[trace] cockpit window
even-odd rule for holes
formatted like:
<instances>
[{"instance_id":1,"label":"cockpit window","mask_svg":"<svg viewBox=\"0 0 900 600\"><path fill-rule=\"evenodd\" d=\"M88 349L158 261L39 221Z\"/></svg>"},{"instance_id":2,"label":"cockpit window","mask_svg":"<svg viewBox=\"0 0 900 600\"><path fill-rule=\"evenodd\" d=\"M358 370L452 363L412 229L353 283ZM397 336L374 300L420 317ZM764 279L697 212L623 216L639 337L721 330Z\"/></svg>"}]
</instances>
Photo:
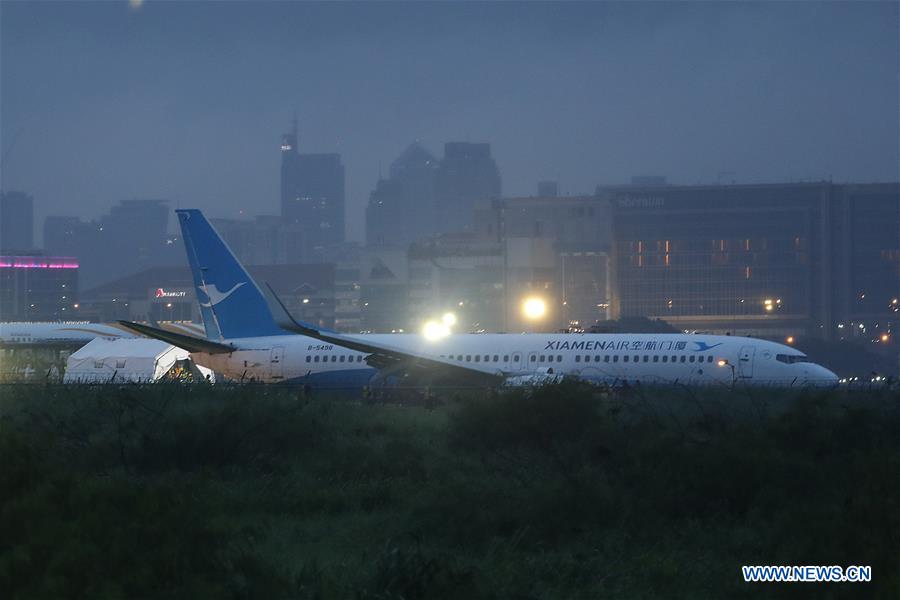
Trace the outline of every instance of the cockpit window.
<instances>
[{"instance_id":1,"label":"cockpit window","mask_svg":"<svg viewBox=\"0 0 900 600\"><path fill-rule=\"evenodd\" d=\"M777 354L775 359L781 362L789 364L807 362L811 362L807 356L803 355L795 355Z\"/></svg>"}]
</instances>

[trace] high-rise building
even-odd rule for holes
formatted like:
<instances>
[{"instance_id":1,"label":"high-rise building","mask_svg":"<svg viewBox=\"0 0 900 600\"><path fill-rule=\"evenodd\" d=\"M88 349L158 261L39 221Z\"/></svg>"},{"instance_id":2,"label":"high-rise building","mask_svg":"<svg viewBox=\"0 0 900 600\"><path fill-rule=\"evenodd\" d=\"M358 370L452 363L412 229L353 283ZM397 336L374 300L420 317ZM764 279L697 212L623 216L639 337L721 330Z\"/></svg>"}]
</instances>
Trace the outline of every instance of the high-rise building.
<instances>
[{"instance_id":1,"label":"high-rise building","mask_svg":"<svg viewBox=\"0 0 900 600\"><path fill-rule=\"evenodd\" d=\"M473 218L473 210L476 202L500 197L501 193L501 177L495 162L491 155L490 144L484 143L450 142L445 144L444 153L435 177L436 217L436 232L457 232L471 229Z\"/></svg>"},{"instance_id":2,"label":"high-rise building","mask_svg":"<svg viewBox=\"0 0 900 600\"><path fill-rule=\"evenodd\" d=\"M682 186L619 186L598 188L598 194L612 202L615 272L614 312L621 316L659 317L680 328L772 336L805 334L829 339L863 334L877 340L897 323L900 272L900 186L896 183L855 185L823 182L794 184Z\"/></svg>"},{"instance_id":3,"label":"high-rise building","mask_svg":"<svg viewBox=\"0 0 900 600\"><path fill-rule=\"evenodd\" d=\"M537 196L547 198L557 197L559 193L558 181L546 180L538 182L537 191Z\"/></svg>"},{"instance_id":4,"label":"high-rise building","mask_svg":"<svg viewBox=\"0 0 900 600\"><path fill-rule=\"evenodd\" d=\"M83 221L78 217L66 216L46 216L44 223L43 231L44 249L48 254L63 256L79 256L79 242L86 237L85 229L90 227L90 223Z\"/></svg>"},{"instance_id":5,"label":"high-rise building","mask_svg":"<svg viewBox=\"0 0 900 600\"><path fill-rule=\"evenodd\" d=\"M34 228L33 217L33 197L21 191L7 191L0 194L0 252L15 253L28 253L34 249L33 232Z\"/></svg>"},{"instance_id":6,"label":"high-rise building","mask_svg":"<svg viewBox=\"0 0 900 600\"><path fill-rule=\"evenodd\" d=\"M79 259L82 288L86 288L151 267L178 263L184 259L179 237L167 235L169 209L165 201L138 199L123 201L98 220L83 221L76 217L48 216L44 224L44 243L46 251L51 254L73 256Z\"/></svg>"},{"instance_id":7,"label":"high-rise building","mask_svg":"<svg viewBox=\"0 0 900 600\"><path fill-rule=\"evenodd\" d=\"M252 220L212 219L213 225L226 242L237 258L245 265L259 265L296 264L301 263L304 255L303 246L303 230L299 224L288 223L279 217L271 215L258 215Z\"/></svg>"},{"instance_id":8,"label":"high-rise building","mask_svg":"<svg viewBox=\"0 0 900 600\"><path fill-rule=\"evenodd\" d=\"M387 245L408 246L411 242L434 233L436 229L435 204L435 176L439 161L417 142L413 142L391 165L388 179L380 179L370 197L366 212L366 240L368 245Z\"/></svg>"},{"instance_id":9,"label":"high-rise building","mask_svg":"<svg viewBox=\"0 0 900 600\"><path fill-rule=\"evenodd\" d=\"M343 243L345 238L345 220L344 216L345 194L345 173L340 154L330 153L300 154L298 150L298 130L295 118L291 131L282 136L281 151L282 156L281 171L281 215L286 222L298 224L303 232L304 260L310 262L320 257L324 248L331 245Z\"/></svg>"},{"instance_id":10,"label":"high-rise building","mask_svg":"<svg viewBox=\"0 0 900 600\"><path fill-rule=\"evenodd\" d=\"M503 328L509 331L544 329L551 330L568 327L585 328L609 318L610 289L611 217L608 201L596 196L577 196L508 198L477 205L475 216L475 229L480 238L493 239L500 243L504 257L503 287L506 301ZM547 303L547 315L539 321L524 319L521 313L521 303L528 297L538 297Z\"/></svg>"},{"instance_id":11,"label":"high-rise building","mask_svg":"<svg viewBox=\"0 0 900 600\"><path fill-rule=\"evenodd\" d=\"M78 291L78 262L72 257L58 257L14 255L16 256L0 256L0 321L36 321L63 320L71 318L77 305Z\"/></svg>"}]
</instances>

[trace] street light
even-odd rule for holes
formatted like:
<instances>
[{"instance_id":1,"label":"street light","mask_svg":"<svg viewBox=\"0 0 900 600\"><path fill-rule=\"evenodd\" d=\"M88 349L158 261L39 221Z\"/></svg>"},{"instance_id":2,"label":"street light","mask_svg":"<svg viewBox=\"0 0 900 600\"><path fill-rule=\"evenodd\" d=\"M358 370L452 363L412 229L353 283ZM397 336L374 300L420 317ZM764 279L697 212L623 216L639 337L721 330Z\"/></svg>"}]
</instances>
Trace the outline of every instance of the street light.
<instances>
[{"instance_id":1,"label":"street light","mask_svg":"<svg viewBox=\"0 0 900 600\"><path fill-rule=\"evenodd\" d=\"M444 337L450 334L450 330L445 324L434 321L427 321L423 327L422 334L429 341L435 341Z\"/></svg>"},{"instance_id":2,"label":"street light","mask_svg":"<svg viewBox=\"0 0 900 600\"><path fill-rule=\"evenodd\" d=\"M546 302L540 298L534 297L525 299L522 305L522 313L524 317L530 320L537 320L542 318L546 315L547 309Z\"/></svg>"}]
</instances>

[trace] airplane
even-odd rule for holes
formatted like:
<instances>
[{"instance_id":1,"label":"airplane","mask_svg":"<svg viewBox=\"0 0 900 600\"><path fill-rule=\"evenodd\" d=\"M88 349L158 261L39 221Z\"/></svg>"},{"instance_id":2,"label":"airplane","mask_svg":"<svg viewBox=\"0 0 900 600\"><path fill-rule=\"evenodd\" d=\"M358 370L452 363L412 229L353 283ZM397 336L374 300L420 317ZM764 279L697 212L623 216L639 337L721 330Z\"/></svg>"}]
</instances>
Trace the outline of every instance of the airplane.
<instances>
[{"instance_id":1,"label":"airplane","mask_svg":"<svg viewBox=\"0 0 900 600\"><path fill-rule=\"evenodd\" d=\"M67 321L63 322L0 322L0 349L8 349L46 347L75 350L83 346L95 338L100 338L108 340L139 337L134 331L117 324L94 323L83 321ZM170 328L192 334L191 324L169 324Z\"/></svg>"},{"instance_id":2,"label":"airplane","mask_svg":"<svg viewBox=\"0 0 900 600\"><path fill-rule=\"evenodd\" d=\"M476 387L537 384L565 376L605 384L757 386L835 386L839 377L794 348L766 340L735 336L683 334L544 334L449 334L435 337L416 334L344 334L295 320L268 285L260 286L253 280L199 209L177 210L207 337L177 333L123 320L118 323L140 334L166 341L190 351L193 361L231 379L307 384L312 388L352 388L390 384Z\"/></svg>"}]
</instances>

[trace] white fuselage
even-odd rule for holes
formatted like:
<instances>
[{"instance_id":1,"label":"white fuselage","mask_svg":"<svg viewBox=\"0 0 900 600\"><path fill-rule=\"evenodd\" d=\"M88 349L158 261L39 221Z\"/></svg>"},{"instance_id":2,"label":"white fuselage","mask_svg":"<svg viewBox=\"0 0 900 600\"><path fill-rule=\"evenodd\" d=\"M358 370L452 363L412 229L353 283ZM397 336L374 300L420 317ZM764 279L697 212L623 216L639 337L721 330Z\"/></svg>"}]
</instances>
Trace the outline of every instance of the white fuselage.
<instances>
[{"instance_id":1,"label":"white fuselage","mask_svg":"<svg viewBox=\"0 0 900 600\"><path fill-rule=\"evenodd\" d=\"M727 336L676 334L452 334L437 340L428 340L416 334L370 334L353 337L387 347L523 382L548 374L572 376L596 382L619 383L708 385L829 386L837 384L837 376L826 368L811 362L796 349L761 339ZM252 379L265 382L307 382L347 388L350 382L358 383L374 376L376 371L365 364L366 354L300 335L287 335L228 340L243 349L227 354L193 353L194 361L232 379Z\"/></svg>"},{"instance_id":2,"label":"white fuselage","mask_svg":"<svg viewBox=\"0 0 900 600\"><path fill-rule=\"evenodd\" d=\"M11 348L38 346L57 346L80 347L97 338L108 340L137 338L141 336L118 324L95 323L82 321L72 322L8 322L0 323L0 348ZM173 331L197 335L203 329L196 325L184 323L176 324L166 324Z\"/></svg>"}]
</instances>

